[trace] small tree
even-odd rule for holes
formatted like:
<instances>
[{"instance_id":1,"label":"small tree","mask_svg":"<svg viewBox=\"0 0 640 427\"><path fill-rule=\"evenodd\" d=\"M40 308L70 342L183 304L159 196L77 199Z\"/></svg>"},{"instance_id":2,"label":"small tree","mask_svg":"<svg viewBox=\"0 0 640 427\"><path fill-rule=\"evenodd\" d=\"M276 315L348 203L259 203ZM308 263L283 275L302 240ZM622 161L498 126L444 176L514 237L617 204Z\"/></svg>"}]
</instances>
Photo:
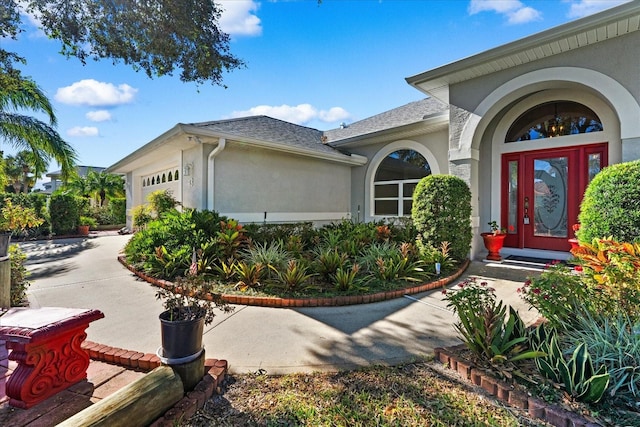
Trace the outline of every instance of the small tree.
<instances>
[{"instance_id":1,"label":"small tree","mask_svg":"<svg viewBox=\"0 0 640 427\"><path fill-rule=\"evenodd\" d=\"M580 228L575 234L580 242L591 243L594 238L603 238L610 237L619 242L632 242L640 238L640 160L631 162L616 164L606 168L596 175L586 189L579 216Z\"/></svg>"},{"instance_id":2,"label":"small tree","mask_svg":"<svg viewBox=\"0 0 640 427\"><path fill-rule=\"evenodd\" d=\"M450 242L450 255L457 260L460 261L468 257L472 235L470 219L471 213L471 192L466 183L460 178L450 175L431 175L422 179L417 185L413 196L412 219L418 233L417 244L421 251L441 246L443 242Z\"/></svg>"}]
</instances>

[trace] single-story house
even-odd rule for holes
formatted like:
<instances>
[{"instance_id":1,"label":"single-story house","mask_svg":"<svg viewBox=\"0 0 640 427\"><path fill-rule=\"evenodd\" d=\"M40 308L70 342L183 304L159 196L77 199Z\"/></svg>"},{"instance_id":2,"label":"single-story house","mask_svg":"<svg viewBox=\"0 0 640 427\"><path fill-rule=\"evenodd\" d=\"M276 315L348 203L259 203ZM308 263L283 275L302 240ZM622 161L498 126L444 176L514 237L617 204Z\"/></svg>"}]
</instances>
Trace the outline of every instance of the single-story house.
<instances>
[{"instance_id":1,"label":"single-story house","mask_svg":"<svg viewBox=\"0 0 640 427\"><path fill-rule=\"evenodd\" d=\"M640 159L640 2L631 2L602 12L407 78L407 82L428 97L337 129L320 131L263 116L177 125L107 169L111 172L126 174L128 209L145 202L146 194L157 189L171 189L184 206L215 210L244 222L335 221L344 218L365 221L410 215L412 190L419 179L429 174L453 174L466 180L472 191L472 223L474 234L471 257L481 257L484 251L479 233L488 230L487 222L495 220L508 230L503 252L533 256L553 257L566 255L584 189L592 177L606 165Z\"/></svg>"}]
</instances>

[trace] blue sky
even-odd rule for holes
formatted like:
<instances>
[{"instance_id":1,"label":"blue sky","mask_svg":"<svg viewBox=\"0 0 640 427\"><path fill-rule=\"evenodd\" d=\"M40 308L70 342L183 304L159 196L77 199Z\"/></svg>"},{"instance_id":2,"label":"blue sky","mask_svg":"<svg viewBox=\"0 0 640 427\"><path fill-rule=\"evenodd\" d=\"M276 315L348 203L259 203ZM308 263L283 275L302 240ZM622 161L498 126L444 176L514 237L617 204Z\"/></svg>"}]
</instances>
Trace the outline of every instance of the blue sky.
<instances>
[{"instance_id":1,"label":"blue sky","mask_svg":"<svg viewBox=\"0 0 640 427\"><path fill-rule=\"evenodd\" d=\"M58 119L58 131L78 152L80 165L109 166L178 123L190 123L258 114L263 114L322 130L335 128L342 122L353 122L423 98L423 94L407 85L405 78L625 2L612 0L324 0L319 6L315 0L244 1L230 0L220 2L225 10L220 25L232 38L231 51L246 62L247 67L225 75L224 83L227 87L181 83L177 76L152 79L124 65L113 65L111 61L89 62L84 67L76 58L66 59L58 53L60 44L45 37L30 18L18 41L0 40L4 48L25 56L28 62L24 72L35 80L52 100ZM49 170L58 169L54 162ZM8 154L10 147L1 147Z\"/></svg>"}]
</instances>

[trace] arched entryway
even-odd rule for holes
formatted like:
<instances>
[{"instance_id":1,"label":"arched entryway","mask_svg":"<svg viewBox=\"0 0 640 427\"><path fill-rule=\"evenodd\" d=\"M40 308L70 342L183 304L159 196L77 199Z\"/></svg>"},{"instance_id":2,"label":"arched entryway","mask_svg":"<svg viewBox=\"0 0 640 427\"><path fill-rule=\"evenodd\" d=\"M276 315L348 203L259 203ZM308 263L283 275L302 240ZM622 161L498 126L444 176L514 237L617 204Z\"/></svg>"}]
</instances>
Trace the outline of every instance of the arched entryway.
<instances>
[{"instance_id":1,"label":"arched entryway","mask_svg":"<svg viewBox=\"0 0 640 427\"><path fill-rule=\"evenodd\" d=\"M577 223L579 208L586 187L590 181L601 169L610 163L610 151L614 153L612 157L619 157L620 147L618 132L619 126L617 118L609 106L599 98L593 95L564 89L542 91L525 98L508 109L498 123L492 139L492 159L499 168L492 178L495 203L492 207L493 217L498 219L507 232L505 247L517 249L567 251L571 248L568 239L573 237L573 225Z\"/></svg>"}]
</instances>

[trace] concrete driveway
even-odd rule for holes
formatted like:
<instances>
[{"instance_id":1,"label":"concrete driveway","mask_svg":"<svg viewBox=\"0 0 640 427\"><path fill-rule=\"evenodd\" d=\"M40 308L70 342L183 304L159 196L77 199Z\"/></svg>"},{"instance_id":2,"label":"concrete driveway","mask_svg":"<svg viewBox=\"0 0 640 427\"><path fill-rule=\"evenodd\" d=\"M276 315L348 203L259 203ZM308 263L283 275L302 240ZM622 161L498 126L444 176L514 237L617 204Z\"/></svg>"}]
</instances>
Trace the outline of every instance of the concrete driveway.
<instances>
[{"instance_id":1,"label":"concrete driveway","mask_svg":"<svg viewBox=\"0 0 640 427\"><path fill-rule=\"evenodd\" d=\"M252 372L263 370L270 374L347 369L374 363L393 364L410 361L432 353L433 348L460 343L452 325L455 320L453 313L446 309L439 290L389 301L355 306L292 309L237 306L232 314L219 313L213 324L205 327L204 343L208 358L227 359L231 372ZM105 313L105 318L91 324L88 330L88 340L124 349L155 353L160 345L160 329L158 315L163 311L161 302L156 300L154 287L138 279L117 262L116 256L131 236L108 235L96 237L20 243L28 258L27 267L31 273L28 295L31 306L56 306L99 309ZM516 294L516 290L528 275L537 272L494 266L475 261L465 273L489 281L504 301L517 307L527 323L536 319L538 314L527 310Z\"/></svg>"}]
</instances>

